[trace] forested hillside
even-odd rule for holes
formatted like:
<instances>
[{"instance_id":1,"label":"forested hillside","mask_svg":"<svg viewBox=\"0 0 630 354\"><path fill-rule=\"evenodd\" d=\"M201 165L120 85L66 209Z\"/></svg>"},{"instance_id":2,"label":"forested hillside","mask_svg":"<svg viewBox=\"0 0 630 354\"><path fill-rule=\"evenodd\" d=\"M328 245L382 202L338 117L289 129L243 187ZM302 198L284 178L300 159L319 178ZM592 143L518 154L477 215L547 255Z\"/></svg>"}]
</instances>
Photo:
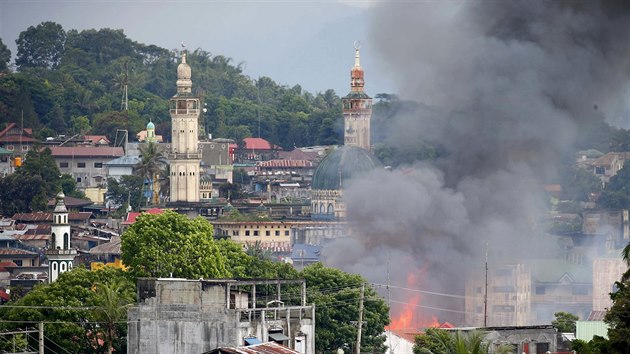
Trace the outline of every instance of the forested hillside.
<instances>
[{"instance_id":1,"label":"forested hillside","mask_svg":"<svg viewBox=\"0 0 630 354\"><path fill-rule=\"evenodd\" d=\"M8 70L10 53L0 38L0 70L5 73L0 78L0 129L10 122L24 122L24 127L32 127L39 138L60 134L107 134L112 140L117 129L129 129L131 138L151 120L156 124L157 133L170 140L170 118L168 112L168 99L175 93L176 70L179 60L179 52L133 41L121 30L107 29L76 31L63 29L61 25L51 22L45 22L22 31L18 39L14 73ZM201 127L215 137L239 139L249 136L259 136L285 148L323 144L336 144L341 142L341 106L339 96L332 90L315 94L304 92L298 84L292 87L281 86L268 77L253 79L243 74L241 64L234 64L230 58L198 48L188 52L187 62L192 66L193 90L202 97L207 111L202 117ZM128 85L128 110L123 110L124 84Z\"/></svg>"}]
</instances>

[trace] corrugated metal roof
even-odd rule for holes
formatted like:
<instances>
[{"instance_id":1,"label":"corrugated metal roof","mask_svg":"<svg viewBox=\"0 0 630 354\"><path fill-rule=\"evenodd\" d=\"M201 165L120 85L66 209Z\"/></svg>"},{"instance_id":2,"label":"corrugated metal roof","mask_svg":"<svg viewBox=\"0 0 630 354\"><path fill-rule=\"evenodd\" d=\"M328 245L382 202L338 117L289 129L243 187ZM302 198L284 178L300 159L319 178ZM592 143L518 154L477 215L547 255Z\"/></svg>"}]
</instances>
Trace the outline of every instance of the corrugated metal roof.
<instances>
[{"instance_id":1,"label":"corrugated metal roof","mask_svg":"<svg viewBox=\"0 0 630 354\"><path fill-rule=\"evenodd\" d=\"M237 354L299 354L299 352L283 346L278 344L274 342L268 342L266 343L258 344L250 346L244 347L228 347L215 349L203 354L220 354L224 353Z\"/></svg>"},{"instance_id":2,"label":"corrugated metal roof","mask_svg":"<svg viewBox=\"0 0 630 354\"><path fill-rule=\"evenodd\" d=\"M118 236L113 236L110 241L110 242L96 246L89 250L89 253L93 255L102 254L113 255L117 255L121 254L121 238Z\"/></svg>"},{"instance_id":3,"label":"corrugated metal roof","mask_svg":"<svg viewBox=\"0 0 630 354\"><path fill-rule=\"evenodd\" d=\"M313 162L306 160L270 160L266 161L257 162L259 167L285 167L294 168L313 167L315 166Z\"/></svg>"},{"instance_id":4,"label":"corrugated metal roof","mask_svg":"<svg viewBox=\"0 0 630 354\"><path fill-rule=\"evenodd\" d=\"M52 222L52 213L48 212L36 212L32 213L17 213L11 218L17 221L30 222ZM70 221L83 221L88 219L92 216L92 212L75 212L77 213L70 212L68 216Z\"/></svg>"}]
</instances>

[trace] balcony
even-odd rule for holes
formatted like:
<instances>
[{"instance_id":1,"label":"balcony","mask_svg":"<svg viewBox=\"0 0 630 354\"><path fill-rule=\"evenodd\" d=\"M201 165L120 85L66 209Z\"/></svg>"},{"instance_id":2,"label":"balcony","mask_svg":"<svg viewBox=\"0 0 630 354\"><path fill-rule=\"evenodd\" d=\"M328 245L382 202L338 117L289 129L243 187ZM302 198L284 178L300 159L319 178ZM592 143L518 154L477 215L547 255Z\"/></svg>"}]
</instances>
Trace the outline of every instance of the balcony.
<instances>
[{"instance_id":1,"label":"balcony","mask_svg":"<svg viewBox=\"0 0 630 354\"><path fill-rule=\"evenodd\" d=\"M196 159L201 160L201 153L196 152L194 153L168 153L167 156L169 160L179 160Z\"/></svg>"},{"instance_id":2,"label":"balcony","mask_svg":"<svg viewBox=\"0 0 630 354\"><path fill-rule=\"evenodd\" d=\"M191 108L180 108L176 109L170 109L170 115L186 116L197 117L201 114L199 109Z\"/></svg>"}]
</instances>

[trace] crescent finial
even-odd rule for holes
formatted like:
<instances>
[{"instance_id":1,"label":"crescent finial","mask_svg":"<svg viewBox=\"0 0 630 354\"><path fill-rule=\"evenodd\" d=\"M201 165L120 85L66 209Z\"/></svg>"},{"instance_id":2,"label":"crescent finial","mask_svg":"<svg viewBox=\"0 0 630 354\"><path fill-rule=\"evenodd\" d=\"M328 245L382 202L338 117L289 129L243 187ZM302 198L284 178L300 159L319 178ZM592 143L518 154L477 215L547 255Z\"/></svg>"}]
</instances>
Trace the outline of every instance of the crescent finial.
<instances>
[{"instance_id":1,"label":"crescent finial","mask_svg":"<svg viewBox=\"0 0 630 354\"><path fill-rule=\"evenodd\" d=\"M357 40L354 41L354 46L355 50L359 50L361 46L361 42Z\"/></svg>"}]
</instances>

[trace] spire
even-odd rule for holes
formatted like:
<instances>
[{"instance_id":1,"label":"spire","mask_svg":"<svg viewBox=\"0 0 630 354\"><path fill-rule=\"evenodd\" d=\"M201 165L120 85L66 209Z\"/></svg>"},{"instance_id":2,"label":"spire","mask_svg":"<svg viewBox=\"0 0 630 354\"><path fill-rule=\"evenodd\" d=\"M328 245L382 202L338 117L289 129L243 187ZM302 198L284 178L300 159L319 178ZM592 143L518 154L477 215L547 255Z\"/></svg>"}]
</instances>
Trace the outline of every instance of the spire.
<instances>
[{"instance_id":1,"label":"spire","mask_svg":"<svg viewBox=\"0 0 630 354\"><path fill-rule=\"evenodd\" d=\"M355 62L354 66L351 71L351 92L363 92L364 88L364 72L360 65L360 44L359 40L354 42L355 54Z\"/></svg>"}]
</instances>

